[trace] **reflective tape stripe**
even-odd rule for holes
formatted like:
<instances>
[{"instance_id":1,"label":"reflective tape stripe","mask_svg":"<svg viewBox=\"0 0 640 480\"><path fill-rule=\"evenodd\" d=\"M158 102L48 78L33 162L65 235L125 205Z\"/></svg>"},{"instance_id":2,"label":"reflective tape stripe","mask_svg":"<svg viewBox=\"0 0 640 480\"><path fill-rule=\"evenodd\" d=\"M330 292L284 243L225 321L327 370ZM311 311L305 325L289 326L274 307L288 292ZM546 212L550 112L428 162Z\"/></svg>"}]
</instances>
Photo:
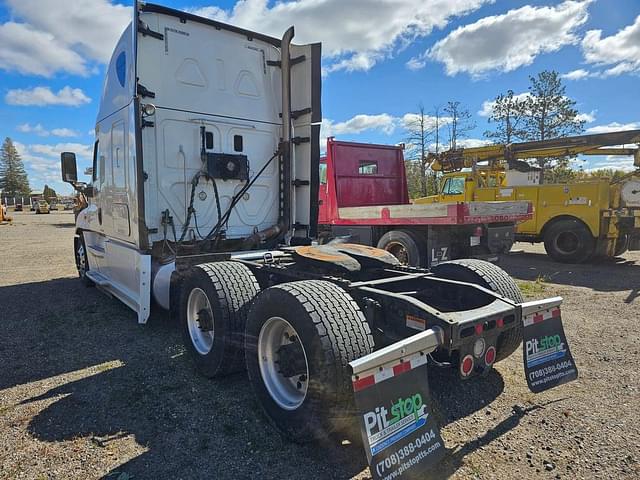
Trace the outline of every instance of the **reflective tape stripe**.
<instances>
[{"instance_id":1,"label":"reflective tape stripe","mask_svg":"<svg viewBox=\"0 0 640 480\"><path fill-rule=\"evenodd\" d=\"M550 310L545 310L533 313L528 315L523 318L523 323L525 327L534 324L539 323L545 320L552 318L556 318L561 316L560 308L554 308Z\"/></svg>"},{"instance_id":2,"label":"reflective tape stripe","mask_svg":"<svg viewBox=\"0 0 640 480\"><path fill-rule=\"evenodd\" d=\"M352 376L352 384L355 392L360 391L385 380L401 374L423 365L427 363L428 359L426 354L417 353L409 357L404 358L400 361L392 364L386 365L374 371L365 372L365 375Z\"/></svg>"}]
</instances>

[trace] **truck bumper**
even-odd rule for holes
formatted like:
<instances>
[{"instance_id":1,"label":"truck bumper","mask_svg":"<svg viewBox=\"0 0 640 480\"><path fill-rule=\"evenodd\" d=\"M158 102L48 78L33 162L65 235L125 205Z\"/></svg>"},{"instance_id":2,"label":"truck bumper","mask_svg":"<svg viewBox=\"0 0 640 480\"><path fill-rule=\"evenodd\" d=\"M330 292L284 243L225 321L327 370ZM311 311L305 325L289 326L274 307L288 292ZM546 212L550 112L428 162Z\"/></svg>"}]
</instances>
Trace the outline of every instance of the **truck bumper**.
<instances>
[{"instance_id":1,"label":"truck bumper","mask_svg":"<svg viewBox=\"0 0 640 480\"><path fill-rule=\"evenodd\" d=\"M359 359L355 360L350 363L353 373L354 386L363 382L371 381L370 377L380 376L380 372L391 371L406 363L412 363L420 362L422 358L441 349L456 349L466 353L465 347L472 346L474 341L497 327L498 320L487 314L486 319L476 317L463 321L465 313L460 313L461 321L451 328L450 332L439 326L435 326L429 329L401 340ZM548 299L533 301L515 305L511 314L513 318L526 324L532 319L551 315L554 311L559 310L562 300L561 296ZM486 351L492 346L493 342L487 342ZM460 355L461 369L463 359L468 355ZM500 317L504 319L508 316L501 312ZM485 368L492 368L492 360ZM482 357L485 352L480 352L476 357ZM497 329L495 335L499 335Z\"/></svg>"}]
</instances>

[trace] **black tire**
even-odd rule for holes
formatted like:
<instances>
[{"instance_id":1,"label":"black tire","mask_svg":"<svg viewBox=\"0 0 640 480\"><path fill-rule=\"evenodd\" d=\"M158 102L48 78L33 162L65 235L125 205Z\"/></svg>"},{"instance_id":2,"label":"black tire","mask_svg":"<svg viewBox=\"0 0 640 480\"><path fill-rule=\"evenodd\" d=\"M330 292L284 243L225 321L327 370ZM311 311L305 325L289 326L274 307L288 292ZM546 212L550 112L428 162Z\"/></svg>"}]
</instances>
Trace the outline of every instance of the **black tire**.
<instances>
[{"instance_id":1,"label":"black tire","mask_svg":"<svg viewBox=\"0 0 640 480\"><path fill-rule=\"evenodd\" d=\"M586 225L576 219L567 219L555 222L546 229L544 236L544 244L546 252L550 256L556 261L564 263L581 263L586 261L593 255L596 243L594 238Z\"/></svg>"},{"instance_id":2,"label":"black tire","mask_svg":"<svg viewBox=\"0 0 640 480\"><path fill-rule=\"evenodd\" d=\"M180 286L179 307L179 321L185 346L200 373L208 378L221 377L244 370L244 333L246 320L251 302L259 292L259 286L253 274L245 265L235 262L215 262L194 266L185 274ZM206 352L202 349L198 351L191 334L188 309L190 296L195 289L199 289L204 293L212 311L207 317L213 330L213 340L210 349ZM201 331L203 326L198 322Z\"/></svg>"},{"instance_id":3,"label":"black tire","mask_svg":"<svg viewBox=\"0 0 640 480\"><path fill-rule=\"evenodd\" d=\"M87 287L92 287L95 285L94 282L87 277L86 273L89 269L89 265L88 261L86 244L83 235L81 231L77 236L74 242L75 252L74 251L76 266L80 280Z\"/></svg>"},{"instance_id":4,"label":"black tire","mask_svg":"<svg viewBox=\"0 0 640 480\"><path fill-rule=\"evenodd\" d=\"M615 247L614 256L620 256L626 252L629 248L631 239L629 234L623 233L617 239Z\"/></svg>"},{"instance_id":5,"label":"black tire","mask_svg":"<svg viewBox=\"0 0 640 480\"><path fill-rule=\"evenodd\" d=\"M462 281L475 284L491 290L503 296L519 303L524 301L521 291L513 279L501 268L489 262L475 259L462 259L441 263L430 270L439 277L452 280ZM519 323L498 337L496 348L496 363L510 356L522 343L523 333L523 325Z\"/></svg>"},{"instance_id":6,"label":"black tire","mask_svg":"<svg viewBox=\"0 0 640 480\"><path fill-rule=\"evenodd\" d=\"M357 304L344 290L327 281L310 280L283 284L264 290L255 300L247 321L245 352L248 376L253 389L267 416L274 426L291 439L301 443L325 438L333 432L344 432L351 429L356 420L349 362L372 352L374 347L373 338L368 324ZM282 408L269 392L262 375L258 350L260 335L270 320L278 317L287 321L295 330L304 348L309 375L306 393L299 404L290 409Z\"/></svg>"},{"instance_id":7,"label":"black tire","mask_svg":"<svg viewBox=\"0 0 640 480\"><path fill-rule=\"evenodd\" d=\"M409 230L393 230L384 234L380 239L376 247L388 251L398 258L402 264L414 267L426 267L427 263L427 255L426 242L420 236Z\"/></svg>"}]
</instances>

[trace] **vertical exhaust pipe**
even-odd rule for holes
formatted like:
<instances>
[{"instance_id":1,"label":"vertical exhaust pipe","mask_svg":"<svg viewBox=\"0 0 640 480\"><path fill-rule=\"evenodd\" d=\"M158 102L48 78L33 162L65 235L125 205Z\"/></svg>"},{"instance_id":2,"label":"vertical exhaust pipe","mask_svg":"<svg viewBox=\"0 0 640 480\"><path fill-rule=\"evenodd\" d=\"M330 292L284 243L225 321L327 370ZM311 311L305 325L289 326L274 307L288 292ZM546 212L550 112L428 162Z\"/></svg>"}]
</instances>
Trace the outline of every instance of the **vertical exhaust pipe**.
<instances>
[{"instance_id":1,"label":"vertical exhaust pipe","mask_svg":"<svg viewBox=\"0 0 640 480\"><path fill-rule=\"evenodd\" d=\"M291 68L290 45L295 33L293 25L285 33L281 42L281 63L282 85L282 138L280 147L281 155L280 175L281 201L281 217L280 222L282 230L281 234L286 235L291 231L292 185L292 147L291 142L292 136L291 113Z\"/></svg>"}]
</instances>

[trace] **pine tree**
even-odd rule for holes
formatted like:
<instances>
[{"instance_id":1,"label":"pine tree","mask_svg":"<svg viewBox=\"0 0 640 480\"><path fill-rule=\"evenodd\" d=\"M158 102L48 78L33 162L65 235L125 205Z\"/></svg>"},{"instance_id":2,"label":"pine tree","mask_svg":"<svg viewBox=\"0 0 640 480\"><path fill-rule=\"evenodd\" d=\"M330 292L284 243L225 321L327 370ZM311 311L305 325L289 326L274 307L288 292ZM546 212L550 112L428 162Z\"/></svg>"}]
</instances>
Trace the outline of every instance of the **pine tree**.
<instances>
[{"instance_id":1,"label":"pine tree","mask_svg":"<svg viewBox=\"0 0 640 480\"><path fill-rule=\"evenodd\" d=\"M526 140L547 140L581 133L584 129L585 121L579 118L579 113L575 107L576 102L566 96L566 90L558 73L554 71L543 71L536 77L530 77L531 84L529 88L529 96L526 101L526 111L523 126L523 135ZM555 164L564 167L568 166L568 159L538 158L537 163L543 169L551 167Z\"/></svg>"},{"instance_id":2,"label":"pine tree","mask_svg":"<svg viewBox=\"0 0 640 480\"><path fill-rule=\"evenodd\" d=\"M489 123L494 123L496 127L495 131L486 131L484 134L486 138L496 141L497 143L510 144L525 137L525 131L522 129L526 112L527 101L520 96L516 96L512 90L508 90L506 94L501 94L496 97L493 103L491 113L488 119Z\"/></svg>"},{"instance_id":3,"label":"pine tree","mask_svg":"<svg viewBox=\"0 0 640 480\"><path fill-rule=\"evenodd\" d=\"M0 152L0 190L3 196L13 197L14 196L28 196L30 193L30 189L27 175L21 158L11 139L7 137L2 146Z\"/></svg>"},{"instance_id":4,"label":"pine tree","mask_svg":"<svg viewBox=\"0 0 640 480\"><path fill-rule=\"evenodd\" d=\"M43 190L43 198L48 202L52 202L50 201L56 198L57 198L57 194L55 190L47 185L46 183Z\"/></svg>"}]
</instances>

